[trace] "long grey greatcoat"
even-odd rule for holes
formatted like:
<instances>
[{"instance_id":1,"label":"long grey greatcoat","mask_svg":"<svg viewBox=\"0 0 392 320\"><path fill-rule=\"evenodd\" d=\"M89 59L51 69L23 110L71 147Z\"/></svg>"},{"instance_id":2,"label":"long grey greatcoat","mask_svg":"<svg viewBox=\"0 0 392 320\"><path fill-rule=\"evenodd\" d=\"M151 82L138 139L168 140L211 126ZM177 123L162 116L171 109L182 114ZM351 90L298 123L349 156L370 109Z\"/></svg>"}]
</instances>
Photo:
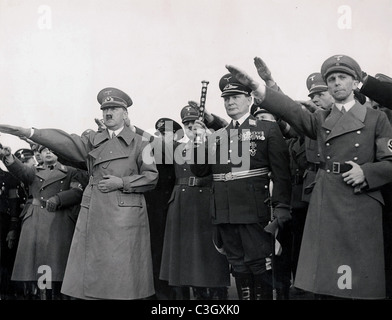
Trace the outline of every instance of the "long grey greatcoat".
<instances>
[{"instance_id":1,"label":"long grey greatcoat","mask_svg":"<svg viewBox=\"0 0 392 320\"><path fill-rule=\"evenodd\" d=\"M51 268L52 281L62 281L76 222L75 207L77 208L82 198L83 188L78 178L77 169L57 163L53 170L42 166L32 167L25 165L15 158L15 162L7 167L10 172L24 183L29 186L29 192L35 200L46 200L57 194L61 202L61 206L54 212L47 211L45 207L37 203L30 204L22 219L21 232L12 275L12 280L19 281L37 281L39 277L43 275L43 271L38 270L40 266L46 265Z\"/></svg>"},{"instance_id":2,"label":"long grey greatcoat","mask_svg":"<svg viewBox=\"0 0 392 320\"><path fill-rule=\"evenodd\" d=\"M311 292L341 297L364 299L381 299L385 297L385 287L382 218L383 199L379 188L392 180L392 129L385 114L356 103L349 112L342 114L334 105L331 111L319 110L312 114L304 110L295 102L288 97L268 89L262 106L281 117L297 130L318 141L320 160L329 164L336 162L355 161L362 169L369 187L360 194L354 194L353 187L346 184L341 175L319 169L316 178L316 182L310 201L295 281L295 286Z\"/></svg>"},{"instance_id":3,"label":"long grey greatcoat","mask_svg":"<svg viewBox=\"0 0 392 320\"><path fill-rule=\"evenodd\" d=\"M128 127L124 127L121 133L111 140L107 131L87 131L81 137L73 134L70 135L60 130L50 129L35 130L31 139L46 146L65 157L76 162L86 161L90 179L89 183L84 192L64 278L62 293L71 296L84 299L139 299L154 295L149 226L146 205L143 192L153 189L157 183L158 173L155 163L151 162L151 152L147 141L143 141L141 136L137 135ZM112 175L123 178L124 189L102 194L97 188L98 182L106 175Z\"/></svg>"}]
</instances>

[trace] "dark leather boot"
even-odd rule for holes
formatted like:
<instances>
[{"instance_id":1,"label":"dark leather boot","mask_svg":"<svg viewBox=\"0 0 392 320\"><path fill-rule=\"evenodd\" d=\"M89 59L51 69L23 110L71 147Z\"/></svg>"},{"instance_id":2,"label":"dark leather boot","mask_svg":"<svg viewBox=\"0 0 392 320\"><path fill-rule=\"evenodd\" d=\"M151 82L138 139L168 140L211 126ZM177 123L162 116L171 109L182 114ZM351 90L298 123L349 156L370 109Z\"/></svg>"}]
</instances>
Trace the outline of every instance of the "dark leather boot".
<instances>
[{"instance_id":1,"label":"dark leather boot","mask_svg":"<svg viewBox=\"0 0 392 320\"><path fill-rule=\"evenodd\" d=\"M228 288L226 287L217 287L215 288L209 288L209 299L212 300L228 300Z\"/></svg>"},{"instance_id":2,"label":"dark leather boot","mask_svg":"<svg viewBox=\"0 0 392 320\"><path fill-rule=\"evenodd\" d=\"M276 300L289 300L289 287L287 286L282 287L284 288L276 288Z\"/></svg>"},{"instance_id":3,"label":"dark leather boot","mask_svg":"<svg viewBox=\"0 0 392 320\"><path fill-rule=\"evenodd\" d=\"M254 275L254 288L255 300L273 300L272 274L271 271L267 271L263 273L258 275Z\"/></svg>"},{"instance_id":4,"label":"dark leather boot","mask_svg":"<svg viewBox=\"0 0 392 320\"><path fill-rule=\"evenodd\" d=\"M192 287L193 295L196 301L197 300L208 300L209 298L209 296L207 288L203 287Z\"/></svg>"},{"instance_id":5,"label":"dark leather boot","mask_svg":"<svg viewBox=\"0 0 392 320\"><path fill-rule=\"evenodd\" d=\"M233 276L235 276L235 281L239 300L254 300L253 274L249 273L237 273Z\"/></svg>"}]
</instances>

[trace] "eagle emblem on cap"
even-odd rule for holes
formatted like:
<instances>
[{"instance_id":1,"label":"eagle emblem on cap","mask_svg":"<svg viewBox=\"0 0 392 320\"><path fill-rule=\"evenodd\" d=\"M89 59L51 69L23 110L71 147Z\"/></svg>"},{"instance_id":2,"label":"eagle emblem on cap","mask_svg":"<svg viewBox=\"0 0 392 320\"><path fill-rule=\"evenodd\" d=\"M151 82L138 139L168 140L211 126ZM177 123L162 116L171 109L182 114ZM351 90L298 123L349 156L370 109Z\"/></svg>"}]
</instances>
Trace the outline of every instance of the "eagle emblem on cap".
<instances>
[{"instance_id":1,"label":"eagle emblem on cap","mask_svg":"<svg viewBox=\"0 0 392 320\"><path fill-rule=\"evenodd\" d=\"M312 81L314 81L315 75L311 76L308 78Z\"/></svg>"},{"instance_id":2,"label":"eagle emblem on cap","mask_svg":"<svg viewBox=\"0 0 392 320\"><path fill-rule=\"evenodd\" d=\"M337 61L341 61L339 60L344 56L342 55L339 55L335 56L335 58Z\"/></svg>"},{"instance_id":3,"label":"eagle emblem on cap","mask_svg":"<svg viewBox=\"0 0 392 320\"><path fill-rule=\"evenodd\" d=\"M229 81L232 77L231 75L230 77L222 78L225 79L228 83Z\"/></svg>"}]
</instances>

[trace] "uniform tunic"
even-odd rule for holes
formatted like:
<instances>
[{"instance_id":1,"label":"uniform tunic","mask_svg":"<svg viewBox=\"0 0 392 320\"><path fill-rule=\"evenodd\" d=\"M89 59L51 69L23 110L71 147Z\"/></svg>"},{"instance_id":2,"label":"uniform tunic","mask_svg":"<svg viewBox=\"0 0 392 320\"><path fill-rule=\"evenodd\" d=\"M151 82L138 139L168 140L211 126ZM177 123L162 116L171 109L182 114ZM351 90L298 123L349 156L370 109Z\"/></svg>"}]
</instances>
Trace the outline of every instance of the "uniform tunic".
<instances>
[{"instance_id":1,"label":"uniform tunic","mask_svg":"<svg viewBox=\"0 0 392 320\"><path fill-rule=\"evenodd\" d=\"M76 162L86 161L90 179L88 186L84 190L82 201L63 282L62 293L82 299L137 299L144 298L154 294L149 227L146 205L143 192L153 189L157 183L158 173L147 141L143 141L141 136L136 135L129 127L125 127L114 139L110 139L107 131L96 132L91 130L84 133L81 137L74 134L70 135L60 130L50 129L36 129L31 139ZM123 189L102 194L97 185L104 175L113 175L122 178L124 184Z\"/></svg>"},{"instance_id":2,"label":"uniform tunic","mask_svg":"<svg viewBox=\"0 0 392 320\"><path fill-rule=\"evenodd\" d=\"M317 140L321 161L326 163L327 167L332 167L333 162L343 163L350 160L361 166L369 188L355 195L353 187L345 183L340 173L336 174L330 169L319 169L316 178L316 183L311 196L302 243L295 282L295 286L311 292L339 297L379 299L385 297L384 256L383 252L382 211L383 199L379 188L392 180L392 129L385 114L357 103L347 112L343 114L334 106L329 110L319 110L312 114L302 110L301 106L286 96L268 89L262 105L270 111L275 113L293 126L295 130ZM344 282L348 279L351 288L345 288Z\"/></svg>"},{"instance_id":3,"label":"uniform tunic","mask_svg":"<svg viewBox=\"0 0 392 320\"><path fill-rule=\"evenodd\" d=\"M29 186L29 191L33 199L33 203L29 205L22 219L21 232L12 275L12 280L19 281L37 281L39 277L43 275L43 271L38 267L46 265L50 267L52 281L62 281L76 222L74 209L81 201L83 188L77 177L77 170L71 167L67 167L57 163L52 171L44 166L30 167L23 164L16 158L15 162L7 167L12 174ZM43 202L55 195L59 195L61 206L54 212L47 211Z\"/></svg>"},{"instance_id":4,"label":"uniform tunic","mask_svg":"<svg viewBox=\"0 0 392 320\"><path fill-rule=\"evenodd\" d=\"M219 253L213 243L213 226L211 220L213 211L212 176L196 179L190 169L189 164L192 144L183 144L178 146L183 152L184 159L188 159L183 164L175 162L174 164L177 183L174 187L169 203L162 259L160 278L168 281L171 286L221 287L230 286L229 266L225 256ZM203 184L197 185L199 180Z\"/></svg>"},{"instance_id":5,"label":"uniform tunic","mask_svg":"<svg viewBox=\"0 0 392 320\"><path fill-rule=\"evenodd\" d=\"M239 130L233 130L232 122L225 128L217 131L208 138L208 156L204 162L200 157L204 150L203 145L195 149L195 164L190 166L193 173L198 176L205 176L209 174L227 174L257 169L264 169L271 172L274 185L271 202L273 206L282 205L289 207L290 203L291 189L288 149L277 123L268 121L260 121L251 115L240 125ZM270 235L262 230L269 222L271 218L271 212L267 202L270 196L269 189L270 176L265 174L260 176L251 176L246 178L223 181L214 181L213 186L213 212L212 221L216 225L235 224L257 224L262 231L257 237L262 239L257 245L257 251L257 259L268 258L272 251Z\"/></svg>"}]
</instances>

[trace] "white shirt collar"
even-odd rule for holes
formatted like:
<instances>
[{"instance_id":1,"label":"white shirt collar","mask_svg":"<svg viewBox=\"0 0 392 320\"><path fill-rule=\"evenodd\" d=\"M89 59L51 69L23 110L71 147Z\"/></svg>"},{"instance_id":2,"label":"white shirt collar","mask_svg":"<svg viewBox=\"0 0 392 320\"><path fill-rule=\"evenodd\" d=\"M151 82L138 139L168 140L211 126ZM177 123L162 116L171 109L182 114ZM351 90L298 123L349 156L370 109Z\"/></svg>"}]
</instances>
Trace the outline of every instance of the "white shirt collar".
<instances>
[{"instance_id":1,"label":"white shirt collar","mask_svg":"<svg viewBox=\"0 0 392 320\"><path fill-rule=\"evenodd\" d=\"M122 127L114 131L109 129L108 128L109 136L112 137L113 131L117 137L119 133L123 130L124 126L122 126Z\"/></svg>"},{"instance_id":2,"label":"white shirt collar","mask_svg":"<svg viewBox=\"0 0 392 320\"><path fill-rule=\"evenodd\" d=\"M343 105L346 111L348 111L353 107L356 101L354 100L351 101L344 104L338 103L335 102L336 107L341 111Z\"/></svg>"},{"instance_id":3,"label":"white shirt collar","mask_svg":"<svg viewBox=\"0 0 392 320\"><path fill-rule=\"evenodd\" d=\"M241 126L249 116L249 114L247 113L240 118L236 120L233 119L232 122L233 120L233 125L235 125L235 121L238 121L239 125Z\"/></svg>"}]
</instances>

